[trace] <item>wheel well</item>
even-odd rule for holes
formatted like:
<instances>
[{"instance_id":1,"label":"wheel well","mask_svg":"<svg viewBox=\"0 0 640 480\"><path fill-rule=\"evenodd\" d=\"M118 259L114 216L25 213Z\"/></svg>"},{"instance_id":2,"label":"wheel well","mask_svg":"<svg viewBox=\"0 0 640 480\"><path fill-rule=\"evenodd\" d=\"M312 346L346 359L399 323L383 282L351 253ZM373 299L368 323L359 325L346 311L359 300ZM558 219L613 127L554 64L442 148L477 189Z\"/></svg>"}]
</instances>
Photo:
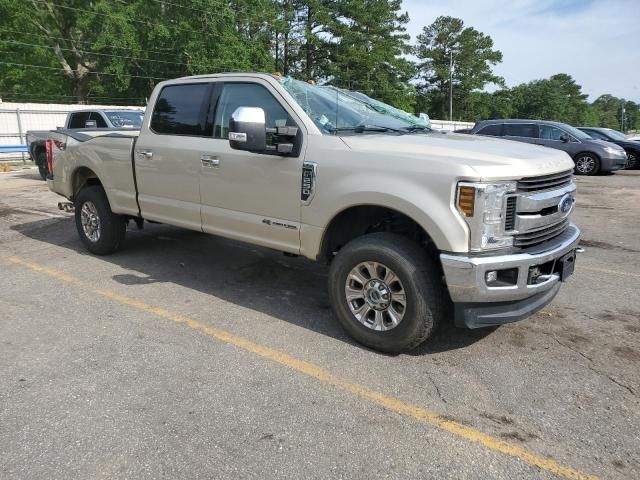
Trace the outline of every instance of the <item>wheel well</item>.
<instances>
[{"instance_id":1,"label":"wheel well","mask_svg":"<svg viewBox=\"0 0 640 480\"><path fill-rule=\"evenodd\" d=\"M437 256L437 248L428 234L417 222L401 212L385 207L370 205L353 206L342 211L332 219L324 235L318 260L329 263L340 249L350 241L363 235L376 232L387 232L396 233L408 238L424 246L431 255Z\"/></svg>"},{"instance_id":2,"label":"wheel well","mask_svg":"<svg viewBox=\"0 0 640 480\"><path fill-rule=\"evenodd\" d=\"M74 172L73 177L72 183L73 191L73 199L77 196L81 189L88 185L102 185L101 181L93 171L87 167L80 167Z\"/></svg>"}]
</instances>

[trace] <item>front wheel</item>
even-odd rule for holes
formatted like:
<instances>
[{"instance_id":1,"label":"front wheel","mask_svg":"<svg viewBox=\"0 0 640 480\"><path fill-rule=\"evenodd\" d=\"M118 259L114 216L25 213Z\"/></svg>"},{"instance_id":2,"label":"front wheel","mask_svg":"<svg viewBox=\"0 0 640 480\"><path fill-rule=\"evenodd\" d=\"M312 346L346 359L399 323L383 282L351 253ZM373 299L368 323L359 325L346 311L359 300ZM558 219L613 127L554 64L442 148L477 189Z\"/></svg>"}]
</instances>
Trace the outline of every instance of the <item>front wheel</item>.
<instances>
[{"instance_id":1,"label":"front wheel","mask_svg":"<svg viewBox=\"0 0 640 480\"><path fill-rule=\"evenodd\" d=\"M575 158L575 173L578 175L584 175L589 176L596 175L600 170L600 162L598 157L593 154L589 153L579 153Z\"/></svg>"},{"instance_id":2,"label":"front wheel","mask_svg":"<svg viewBox=\"0 0 640 480\"><path fill-rule=\"evenodd\" d=\"M332 262L329 275L329 294L333 310L339 321L348 333L359 342L374 349L390 353L398 353L413 349L430 337L443 317L448 297L442 285L440 270L422 247L407 238L391 233L374 233L355 239L342 248Z\"/></svg>"},{"instance_id":3,"label":"front wheel","mask_svg":"<svg viewBox=\"0 0 640 480\"><path fill-rule=\"evenodd\" d=\"M627 155L627 163L626 168L629 169L636 169L640 166L637 152L633 152L629 151Z\"/></svg>"},{"instance_id":4,"label":"front wheel","mask_svg":"<svg viewBox=\"0 0 640 480\"><path fill-rule=\"evenodd\" d=\"M75 217L76 225L80 238L87 250L97 255L105 255L118 250L124 240L127 222L125 218L112 212L105 192L102 187L97 185L84 187L78 195L75 201Z\"/></svg>"}]
</instances>

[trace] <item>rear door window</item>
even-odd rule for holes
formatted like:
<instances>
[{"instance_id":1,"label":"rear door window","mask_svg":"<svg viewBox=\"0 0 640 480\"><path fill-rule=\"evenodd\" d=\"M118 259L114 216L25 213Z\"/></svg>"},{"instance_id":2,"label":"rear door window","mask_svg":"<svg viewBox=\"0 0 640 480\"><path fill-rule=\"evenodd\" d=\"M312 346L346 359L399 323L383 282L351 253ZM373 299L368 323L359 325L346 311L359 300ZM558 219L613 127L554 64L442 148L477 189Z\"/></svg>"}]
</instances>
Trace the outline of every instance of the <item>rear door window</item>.
<instances>
[{"instance_id":1,"label":"rear door window","mask_svg":"<svg viewBox=\"0 0 640 480\"><path fill-rule=\"evenodd\" d=\"M89 121L90 112L79 112L71 114L68 128L72 129L85 128L87 119Z\"/></svg>"},{"instance_id":2,"label":"rear door window","mask_svg":"<svg viewBox=\"0 0 640 480\"><path fill-rule=\"evenodd\" d=\"M480 129L480 130L476 133L480 135L495 136L502 136L502 124L496 124L498 123L494 124L491 124L484 127Z\"/></svg>"},{"instance_id":3,"label":"rear door window","mask_svg":"<svg viewBox=\"0 0 640 480\"><path fill-rule=\"evenodd\" d=\"M159 95L154 108L151 123L151 129L156 133L170 135L199 136L211 136L206 120L210 94L210 83L200 83L198 84L185 84L171 85L163 88Z\"/></svg>"},{"instance_id":4,"label":"rear door window","mask_svg":"<svg viewBox=\"0 0 640 480\"><path fill-rule=\"evenodd\" d=\"M547 140L558 140L556 141L562 140L562 136L570 137L564 131L558 128L548 125L540 125L540 138Z\"/></svg>"},{"instance_id":5,"label":"rear door window","mask_svg":"<svg viewBox=\"0 0 640 480\"><path fill-rule=\"evenodd\" d=\"M504 135L509 136L531 138L538 138L538 127L536 124L520 123L514 123L510 124L508 123L504 125Z\"/></svg>"}]
</instances>

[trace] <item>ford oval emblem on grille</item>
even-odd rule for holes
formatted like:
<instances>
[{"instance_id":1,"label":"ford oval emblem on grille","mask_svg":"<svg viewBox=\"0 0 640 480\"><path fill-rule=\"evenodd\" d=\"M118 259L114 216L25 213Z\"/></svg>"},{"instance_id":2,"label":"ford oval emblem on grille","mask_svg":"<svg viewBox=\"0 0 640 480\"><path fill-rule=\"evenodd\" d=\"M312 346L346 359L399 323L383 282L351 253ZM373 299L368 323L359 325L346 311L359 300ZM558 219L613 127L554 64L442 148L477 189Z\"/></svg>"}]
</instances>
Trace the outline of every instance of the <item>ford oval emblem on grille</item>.
<instances>
[{"instance_id":1,"label":"ford oval emblem on grille","mask_svg":"<svg viewBox=\"0 0 640 480\"><path fill-rule=\"evenodd\" d=\"M561 200L558 206L558 208L561 213L568 214L571 210L574 203L574 199L569 195L567 193Z\"/></svg>"}]
</instances>

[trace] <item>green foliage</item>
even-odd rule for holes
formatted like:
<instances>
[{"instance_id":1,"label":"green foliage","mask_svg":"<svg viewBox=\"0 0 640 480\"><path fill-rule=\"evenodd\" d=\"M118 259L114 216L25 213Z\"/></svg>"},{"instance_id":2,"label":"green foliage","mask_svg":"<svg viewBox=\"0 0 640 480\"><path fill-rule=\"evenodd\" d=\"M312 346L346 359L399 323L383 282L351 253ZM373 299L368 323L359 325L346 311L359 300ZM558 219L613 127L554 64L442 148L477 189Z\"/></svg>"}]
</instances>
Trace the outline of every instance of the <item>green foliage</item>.
<instances>
[{"instance_id":1,"label":"green foliage","mask_svg":"<svg viewBox=\"0 0 640 480\"><path fill-rule=\"evenodd\" d=\"M126 0L0 0L0 63L0 95L4 100L142 105L159 80L189 75L226 71L279 71L286 75L355 90L408 111L427 112L434 118L448 118L450 61L454 63L452 82L455 119L473 121L490 118L545 118L576 124L620 128L623 102L626 129L640 129L640 105L605 94L590 105L580 87L569 75L561 74L509 88L491 69L502 60L502 54L493 48L492 38L452 17L438 17L431 25L425 26L412 47L405 28L410 18L402 10L402 0ZM490 84L500 88L492 93L482 91ZM412 52L419 59L416 65L407 58Z\"/></svg>"}]
</instances>

